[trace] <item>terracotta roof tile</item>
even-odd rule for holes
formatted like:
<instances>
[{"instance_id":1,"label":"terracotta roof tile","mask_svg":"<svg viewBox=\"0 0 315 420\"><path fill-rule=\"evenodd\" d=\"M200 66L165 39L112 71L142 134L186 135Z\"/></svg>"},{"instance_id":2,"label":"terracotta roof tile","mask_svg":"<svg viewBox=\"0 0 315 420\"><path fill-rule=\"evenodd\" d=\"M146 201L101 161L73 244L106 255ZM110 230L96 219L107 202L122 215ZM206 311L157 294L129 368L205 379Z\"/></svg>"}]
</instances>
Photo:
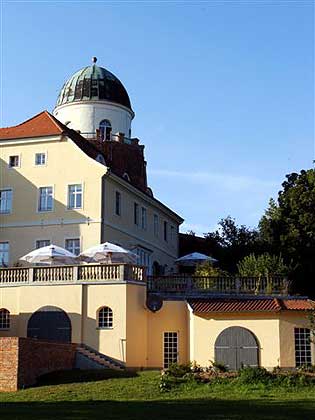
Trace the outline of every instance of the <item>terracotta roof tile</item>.
<instances>
[{"instance_id":1,"label":"terracotta roof tile","mask_svg":"<svg viewBox=\"0 0 315 420\"><path fill-rule=\"evenodd\" d=\"M309 310L315 308L315 303L307 299L303 298L292 299L270 298L213 298L211 299L192 299L188 300L188 303L191 307L194 313L223 312L254 312L258 311L267 312L277 312L283 310Z\"/></svg>"},{"instance_id":2,"label":"terracotta roof tile","mask_svg":"<svg viewBox=\"0 0 315 420\"><path fill-rule=\"evenodd\" d=\"M310 310L315 309L315 302L308 299L283 299L282 302L281 302L286 310Z\"/></svg>"},{"instance_id":3,"label":"terracotta roof tile","mask_svg":"<svg viewBox=\"0 0 315 420\"><path fill-rule=\"evenodd\" d=\"M44 111L18 125L4 128L0 128L0 140L10 139L29 138L59 135L63 134L63 129L60 122L60 124L48 111Z\"/></svg>"}]
</instances>

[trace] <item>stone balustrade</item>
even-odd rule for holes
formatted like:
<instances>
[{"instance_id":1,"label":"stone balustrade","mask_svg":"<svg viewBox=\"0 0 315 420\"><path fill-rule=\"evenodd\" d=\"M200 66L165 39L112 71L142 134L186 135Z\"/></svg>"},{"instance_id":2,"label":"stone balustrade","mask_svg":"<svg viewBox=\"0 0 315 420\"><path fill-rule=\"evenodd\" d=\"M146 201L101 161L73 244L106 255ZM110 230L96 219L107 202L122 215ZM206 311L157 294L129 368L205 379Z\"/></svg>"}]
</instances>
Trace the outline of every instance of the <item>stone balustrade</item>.
<instances>
[{"instance_id":1,"label":"stone balustrade","mask_svg":"<svg viewBox=\"0 0 315 420\"><path fill-rule=\"evenodd\" d=\"M129 281L146 282L146 276L144 267L125 264L88 264L84 265L43 266L38 266L18 268L0 268L0 287L14 285L52 283L67 283L102 282L124 282Z\"/></svg>"}]
</instances>

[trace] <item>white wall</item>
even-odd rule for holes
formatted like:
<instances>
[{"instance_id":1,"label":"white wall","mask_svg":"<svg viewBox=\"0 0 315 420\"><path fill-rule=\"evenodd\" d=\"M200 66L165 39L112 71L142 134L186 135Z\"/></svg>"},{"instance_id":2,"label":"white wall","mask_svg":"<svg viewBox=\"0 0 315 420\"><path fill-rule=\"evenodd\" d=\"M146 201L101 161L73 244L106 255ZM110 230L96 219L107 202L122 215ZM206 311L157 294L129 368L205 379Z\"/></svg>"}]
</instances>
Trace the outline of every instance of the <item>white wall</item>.
<instances>
[{"instance_id":1,"label":"white wall","mask_svg":"<svg viewBox=\"0 0 315 420\"><path fill-rule=\"evenodd\" d=\"M54 116L64 124L69 121L68 127L76 130L80 130L83 133L95 133L95 130L99 128L99 124L102 120L106 119L110 121L112 126L112 133L114 134L119 132L124 133L126 137L129 137L129 129L131 129L131 122L134 116L133 112L127 108L116 104L106 102L94 101L89 101L87 102L77 102L63 105L55 108L53 112Z\"/></svg>"}]
</instances>

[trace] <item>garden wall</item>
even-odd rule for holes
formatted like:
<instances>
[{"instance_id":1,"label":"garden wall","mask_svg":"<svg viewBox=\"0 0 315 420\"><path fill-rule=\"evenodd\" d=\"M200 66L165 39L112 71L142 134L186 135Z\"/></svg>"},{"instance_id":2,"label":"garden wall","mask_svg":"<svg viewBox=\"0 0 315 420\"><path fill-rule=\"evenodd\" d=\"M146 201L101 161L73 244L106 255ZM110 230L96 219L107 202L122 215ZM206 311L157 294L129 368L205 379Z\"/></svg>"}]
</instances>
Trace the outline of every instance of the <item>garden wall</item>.
<instances>
[{"instance_id":1,"label":"garden wall","mask_svg":"<svg viewBox=\"0 0 315 420\"><path fill-rule=\"evenodd\" d=\"M76 344L60 343L48 342L40 340L27 338L15 337L2 337L0 340L0 391L14 391L35 384L38 377L43 374L58 370L73 369L75 361Z\"/></svg>"}]
</instances>

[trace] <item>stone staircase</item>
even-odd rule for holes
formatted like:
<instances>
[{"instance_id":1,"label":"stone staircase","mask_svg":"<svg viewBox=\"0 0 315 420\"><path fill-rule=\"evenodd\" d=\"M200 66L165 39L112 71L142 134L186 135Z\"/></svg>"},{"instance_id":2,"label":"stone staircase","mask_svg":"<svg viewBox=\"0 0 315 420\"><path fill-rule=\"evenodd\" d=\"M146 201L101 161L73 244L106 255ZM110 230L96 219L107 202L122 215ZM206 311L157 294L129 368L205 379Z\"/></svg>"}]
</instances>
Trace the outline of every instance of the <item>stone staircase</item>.
<instances>
[{"instance_id":1,"label":"stone staircase","mask_svg":"<svg viewBox=\"0 0 315 420\"><path fill-rule=\"evenodd\" d=\"M76 363L76 367L86 369L104 369L125 370L125 365L123 363L103 354L92 348L84 344L80 344L77 348Z\"/></svg>"}]
</instances>

